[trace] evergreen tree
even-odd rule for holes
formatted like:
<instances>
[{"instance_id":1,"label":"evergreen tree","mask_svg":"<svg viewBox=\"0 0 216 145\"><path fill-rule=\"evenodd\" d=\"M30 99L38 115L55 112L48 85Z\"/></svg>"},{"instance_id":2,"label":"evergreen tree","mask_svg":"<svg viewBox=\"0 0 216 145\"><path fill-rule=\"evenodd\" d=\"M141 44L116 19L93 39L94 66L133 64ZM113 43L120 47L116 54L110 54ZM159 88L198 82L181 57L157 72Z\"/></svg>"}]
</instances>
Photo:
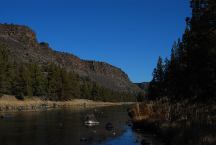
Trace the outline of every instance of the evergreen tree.
<instances>
[{"instance_id":1,"label":"evergreen tree","mask_svg":"<svg viewBox=\"0 0 216 145\"><path fill-rule=\"evenodd\" d=\"M92 82L89 78L85 77L80 77L72 72L68 71L64 68L58 66L52 63L47 66L41 66L37 64L31 62L27 63L21 63L19 64L12 60L14 59L9 59L11 55L8 50L6 45L0 44L0 94L8 94L15 95L19 99L24 99L24 96L29 96L42 97L49 100L63 101L72 99L76 98L80 98L96 100L105 101L124 101L133 100L134 96L128 94L123 92L115 92L112 90L107 89L94 82Z\"/></svg>"},{"instance_id":2,"label":"evergreen tree","mask_svg":"<svg viewBox=\"0 0 216 145\"><path fill-rule=\"evenodd\" d=\"M187 27L181 41L175 42L173 46L170 61L166 60L164 70L164 82L161 88L165 87L164 88L165 94L173 100L177 101L183 99L187 99L195 101L199 101L216 100L216 58L216 32L215 34L216 26L216 1L200 1L192 0L192 9L193 15L191 19L189 18L186 19ZM149 91L155 96L161 96L162 91L158 90L158 86L160 78L158 79L160 73L158 65L153 74L153 79L150 84Z\"/></svg>"},{"instance_id":3,"label":"evergreen tree","mask_svg":"<svg viewBox=\"0 0 216 145\"><path fill-rule=\"evenodd\" d=\"M0 93L5 94L10 94L11 92L11 86L12 78L11 74L12 76L12 70L13 72L11 62L9 60L9 52L6 45L4 44L0 44Z\"/></svg>"},{"instance_id":4,"label":"evergreen tree","mask_svg":"<svg viewBox=\"0 0 216 145\"><path fill-rule=\"evenodd\" d=\"M92 94L91 93L91 86L87 81L83 81L83 85L82 83L80 90L81 88L81 94L82 98L86 99L90 99Z\"/></svg>"},{"instance_id":5,"label":"evergreen tree","mask_svg":"<svg viewBox=\"0 0 216 145\"><path fill-rule=\"evenodd\" d=\"M61 87L60 89L61 93L59 97L59 100L69 100L75 98L75 96L79 96L77 95L78 94L74 95L74 89L78 89L80 88L74 87L75 82L72 81L74 81L72 75L72 73L68 72L64 69L61 69L60 75L61 79L60 85Z\"/></svg>"},{"instance_id":6,"label":"evergreen tree","mask_svg":"<svg viewBox=\"0 0 216 145\"><path fill-rule=\"evenodd\" d=\"M90 99L94 100L98 100L96 99L98 98L100 94L99 93L99 86L95 83L93 83L92 91L91 94L92 98Z\"/></svg>"},{"instance_id":7,"label":"evergreen tree","mask_svg":"<svg viewBox=\"0 0 216 145\"><path fill-rule=\"evenodd\" d=\"M19 73L20 73L21 80L23 83L23 92L25 95L30 97L33 96L32 80L31 76L31 72L29 70L28 65L21 65Z\"/></svg>"},{"instance_id":8,"label":"evergreen tree","mask_svg":"<svg viewBox=\"0 0 216 145\"><path fill-rule=\"evenodd\" d=\"M164 94L164 89L163 91L164 83L164 68L163 61L161 57L159 57L156 68L154 69L153 74L153 79L150 83L149 90L149 98L152 99L157 99L158 97L162 97Z\"/></svg>"},{"instance_id":9,"label":"evergreen tree","mask_svg":"<svg viewBox=\"0 0 216 145\"><path fill-rule=\"evenodd\" d=\"M28 69L25 65L20 65L22 66L17 66L16 73L16 74L13 80L12 85L12 91L14 95L22 96L26 95L24 96L31 96L33 95L32 88L32 84L31 75Z\"/></svg>"},{"instance_id":10,"label":"evergreen tree","mask_svg":"<svg viewBox=\"0 0 216 145\"><path fill-rule=\"evenodd\" d=\"M32 92L34 96L44 96L46 91L45 90L45 83L46 85L45 77L43 73L41 68L36 64L30 64L30 66L29 66L32 82L31 81L32 85Z\"/></svg>"},{"instance_id":11,"label":"evergreen tree","mask_svg":"<svg viewBox=\"0 0 216 145\"><path fill-rule=\"evenodd\" d=\"M60 74L60 70L56 65L52 64L51 63L48 67L47 72L47 85L46 87L47 91L47 95L49 99L54 100L58 100L59 97L60 99L61 93L61 86L60 82L61 82Z\"/></svg>"}]
</instances>

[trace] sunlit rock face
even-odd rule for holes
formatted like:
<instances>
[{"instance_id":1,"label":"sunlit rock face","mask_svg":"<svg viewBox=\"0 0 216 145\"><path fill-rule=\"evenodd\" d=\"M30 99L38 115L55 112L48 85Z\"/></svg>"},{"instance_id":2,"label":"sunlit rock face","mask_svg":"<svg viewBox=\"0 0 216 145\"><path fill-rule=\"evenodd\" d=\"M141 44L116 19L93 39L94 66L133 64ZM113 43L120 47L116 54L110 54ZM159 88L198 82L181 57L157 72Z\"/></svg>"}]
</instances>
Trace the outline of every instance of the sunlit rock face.
<instances>
[{"instance_id":1,"label":"sunlit rock face","mask_svg":"<svg viewBox=\"0 0 216 145\"><path fill-rule=\"evenodd\" d=\"M63 67L70 71L73 71L81 76L85 76L92 80L109 89L116 91L132 92L137 93L141 89L135 85L131 83L126 73L121 70L121 69L104 62L92 61L83 60L76 56L68 53L55 51L51 48L50 48L48 43L43 42L39 43L37 40L35 32L26 26L7 24L0 24L0 42L6 44L12 55L11 59L15 59L17 63L18 61L27 63L31 62L36 63L42 65L46 65L50 63L54 63Z\"/></svg>"}]
</instances>

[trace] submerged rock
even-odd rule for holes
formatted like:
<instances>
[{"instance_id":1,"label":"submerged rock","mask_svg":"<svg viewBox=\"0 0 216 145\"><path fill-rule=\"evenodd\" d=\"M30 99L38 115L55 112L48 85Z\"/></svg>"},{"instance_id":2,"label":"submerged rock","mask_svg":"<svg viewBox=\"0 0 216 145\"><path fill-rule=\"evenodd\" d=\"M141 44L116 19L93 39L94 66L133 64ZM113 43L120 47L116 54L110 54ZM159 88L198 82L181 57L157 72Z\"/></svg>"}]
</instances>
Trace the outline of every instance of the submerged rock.
<instances>
[{"instance_id":1,"label":"submerged rock","mask_svg":"<svg viewBox=\"0 0 216 145\"><path fill-rule=\"evenodd\" d=\"M95 126L100 124L100 122L96 120L96 116L95 118L94 114L89 114L91 115L87 115L85 118L84 124L87 126L92 127L90 126Z\"/></svg>"},{"instance_id":2,"label":"submerged rock","mask_svg":"<svg viewBox=\"0 0 216 145\"><path fill-rule=\"evenodd\" d=\"M88 140L88 139L83 137L83 138L80 139L81 142L87 142Z\"/></svg>"},{"instance_id":3,"label":"submerged rock","mask_svg":"<svg viewBox=\"0 0 216 145\"><path fill-rule=\"evenodd\" d=\"M114 128L113 124L109 122L110 123L107 123L105 127L107 129L105 130L112 131Z\"/></svg>"}]
</instances>

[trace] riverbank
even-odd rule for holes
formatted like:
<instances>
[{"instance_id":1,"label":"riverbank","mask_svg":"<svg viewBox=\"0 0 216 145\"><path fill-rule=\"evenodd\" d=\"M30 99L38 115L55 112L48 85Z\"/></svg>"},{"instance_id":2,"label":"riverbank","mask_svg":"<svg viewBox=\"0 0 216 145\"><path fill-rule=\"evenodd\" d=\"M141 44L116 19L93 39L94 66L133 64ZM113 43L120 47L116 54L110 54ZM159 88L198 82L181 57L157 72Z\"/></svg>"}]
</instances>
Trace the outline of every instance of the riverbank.
<instances>
[{"instance_id":1,"label":"riverbank","mask_svg":"<svg viewBox=\"0 0 216 145\"><path fill-rule=\"evenodd\" d=\"M76 108L74 109L91 108L100 107L113 106L130 104L134 104L133 103L117 102L107 102L95 101L83 99L76 99L68 101L45 101L41 99L35 97L29 98L24 99L26 100L19 100L14 97L15 96L3 95L0 99L0 112L9 111L31 111L44 110L56 108Z\"/></svg>"},{"instance_id":2,"label":"riverbank","mask_svg":"<svg viewBox=\"0 0 216 145\"><path fill-rule=\"evenodd\" d=\"M170 145L212 145L216 145L216 135L215 131L216 127L216 109L215 105L205 104L191 104L184 102L172 103L166 100L157 100L159 101L140 103L142 104L136 104L131 111L129 111L130 116L132 117L134 128L142 129L150 131L156 134L160 138L164 141L165 144Z\"/></svg>"}]
</instances>

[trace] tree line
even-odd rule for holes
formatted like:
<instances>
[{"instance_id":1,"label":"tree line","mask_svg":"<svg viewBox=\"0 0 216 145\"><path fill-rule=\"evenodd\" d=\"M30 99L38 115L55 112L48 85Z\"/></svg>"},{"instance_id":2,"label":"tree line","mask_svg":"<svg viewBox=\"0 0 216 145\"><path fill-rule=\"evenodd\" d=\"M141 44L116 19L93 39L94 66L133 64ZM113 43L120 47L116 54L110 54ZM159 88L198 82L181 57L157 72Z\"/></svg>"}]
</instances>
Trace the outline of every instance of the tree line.
<instances>
[{"instance_id":1,"label":"tree line","mask_svg":"<svg viewBox=\"0 0 216 145\"><path fill-rule=\"evenodd\" d=\"M104 88L95 82L93 82L87 77L82 77L59 66L53 63L51 63L45 66L41 66L35 63L17 63L16 61L12 61L9 51L6 44L1 43L0 46L0 97L4 94L15 95L18 99L22 100L26 97L33 97L31 96L39 97L46 100L65 101L73 99L85 99L105 101L134 101L135 97L131 94L122 92L118 92Z\"/></svg>"},{"instance_id":2,"label":"tree line","mask_svg":"<svg viewBox=\"0 0 216 145\"><path fill-rule=\"evenodd\" d=\"M156 67L153 72L153 78L150 84L148 91L148 97L153 100L158 99L165 96L174 101L176 101L188 99L192 101L204 102L207 101L215 101L216 97L216 1L201 1L204 3L195 3L200 1L191 0L193 15L191 18L186 18L186 22L187 26L182 38L177 41L173 45L170 58L166 58L164 61L160 56Z\"/></svg>"}]
</instances>

